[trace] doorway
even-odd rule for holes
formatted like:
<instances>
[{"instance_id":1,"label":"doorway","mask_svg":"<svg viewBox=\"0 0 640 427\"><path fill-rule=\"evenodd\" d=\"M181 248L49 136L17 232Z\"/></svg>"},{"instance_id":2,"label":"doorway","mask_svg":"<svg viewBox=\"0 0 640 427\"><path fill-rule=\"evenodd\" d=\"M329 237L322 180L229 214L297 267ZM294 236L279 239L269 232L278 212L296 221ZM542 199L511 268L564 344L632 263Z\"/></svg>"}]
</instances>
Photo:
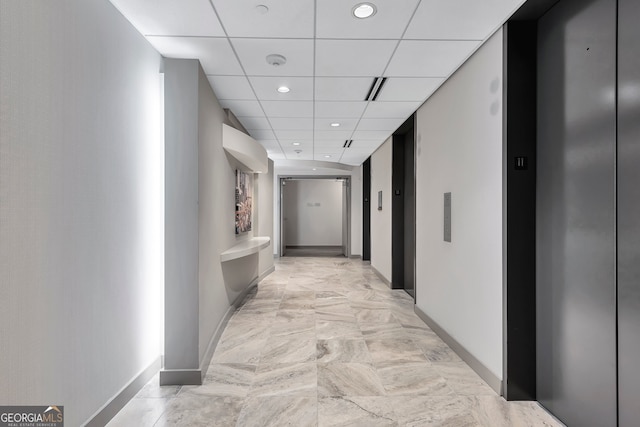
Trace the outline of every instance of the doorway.
<instances>
[{"instance_id":1,"label":"doorway","mask_svg":"<svg viewBox=\"0 0 640 427\"><path fill-rule=\"evenodd\" d=\"M350 209L351 197L349 177L326 176L315 177L298 176L300 177L280 177L280 256L348 257L350 253Z\"/></svg>"},{"instance_id":2,"label":"doorway","mask_svg":"<svg viewBox=\"0 0 640 427\"><path fill-rule=\"evenodd\" d=\"M393 190L392 207L392 284L393 288L403 289L415 299L415 123L415 115L412 115L393 135L392 186Z\"/></svg>"}]
</instances>

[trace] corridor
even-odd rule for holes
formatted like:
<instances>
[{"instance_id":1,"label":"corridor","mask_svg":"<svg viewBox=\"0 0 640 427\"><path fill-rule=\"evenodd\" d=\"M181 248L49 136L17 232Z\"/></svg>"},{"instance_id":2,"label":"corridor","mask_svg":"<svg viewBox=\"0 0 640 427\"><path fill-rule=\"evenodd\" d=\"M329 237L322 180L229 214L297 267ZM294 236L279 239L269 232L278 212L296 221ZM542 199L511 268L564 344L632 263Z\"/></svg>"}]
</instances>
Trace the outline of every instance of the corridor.
<instances>
[{"instance_id":1,"label":"corridor","mask_svg":"<svg viewBox=\"0 0 640 427\"><path fill-rule=\"evenodd\" d=\"M109 424L109 426L365 426L561 426L535 402L506 402L491 389L414 314L412 299L402 290L390 290L362 261L330 258L282 258L276 261L276 270L258 285L231 318L216 349L202 386L180 386L159 387L156 375Z\"/></svg>"}]
</instances>

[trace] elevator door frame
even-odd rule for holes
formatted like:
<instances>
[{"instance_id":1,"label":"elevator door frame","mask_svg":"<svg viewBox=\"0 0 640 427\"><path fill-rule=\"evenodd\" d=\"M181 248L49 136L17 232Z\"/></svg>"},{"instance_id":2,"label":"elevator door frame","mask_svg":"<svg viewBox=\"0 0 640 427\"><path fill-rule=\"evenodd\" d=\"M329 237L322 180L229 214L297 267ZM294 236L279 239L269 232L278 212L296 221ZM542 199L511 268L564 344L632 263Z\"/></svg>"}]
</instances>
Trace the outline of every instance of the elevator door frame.
<instances>
[{"instance_id":1,"label":"elevator door frame","mask_svg":"<svg viewBox=\"0 0 640 427\"><path fill-rule=\"evenodd\" d=\"M278 251L281 257L286 256L286 242L284 218L284 193L282 189L286 181L307 180L323 180L330 181L343 180L343 191L346 192L346 203L343 207L342 217L346 214L346 237L344 228L342 231L343 236L341 245L344 249L346 259L351 257L351 219L352 214L351 207L351 199L352 195L351 186L351 176L347 175L343 176L335 175L312 175L308 176L302 175L290 175L286 176L278 176L278 198L279 222L280 226Z\"/></svg>"}]
</instances>

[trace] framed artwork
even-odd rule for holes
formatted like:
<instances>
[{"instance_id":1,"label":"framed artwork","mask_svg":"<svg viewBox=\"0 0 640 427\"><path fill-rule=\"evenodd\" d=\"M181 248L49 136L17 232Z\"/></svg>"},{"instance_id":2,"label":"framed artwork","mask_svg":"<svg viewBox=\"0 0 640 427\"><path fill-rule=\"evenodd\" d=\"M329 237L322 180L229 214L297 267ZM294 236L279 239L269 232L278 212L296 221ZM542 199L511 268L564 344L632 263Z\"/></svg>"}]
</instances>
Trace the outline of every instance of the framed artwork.
<instances>
[{"instance_id":1,"label":"framed artwork","mask_svg":"<svg viewBox=\"0 0 640 427\"><path fill-rule=\"evenodd\" d=\"M236 169L235 209L235 230L236 234L240 234L252 230L252 215L253 175Z\"/></svg>"}]
</instances>

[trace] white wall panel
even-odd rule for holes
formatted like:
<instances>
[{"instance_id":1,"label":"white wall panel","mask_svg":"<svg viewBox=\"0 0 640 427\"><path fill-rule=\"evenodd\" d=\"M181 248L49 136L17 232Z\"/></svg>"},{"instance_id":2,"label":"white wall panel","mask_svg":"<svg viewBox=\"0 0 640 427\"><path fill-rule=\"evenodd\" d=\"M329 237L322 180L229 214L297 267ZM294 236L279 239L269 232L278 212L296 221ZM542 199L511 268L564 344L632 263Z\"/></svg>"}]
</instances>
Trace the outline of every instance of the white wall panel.
<instances>
[{"instance_id":1,"label":"white wall panel","mask_svg":"<svg viewBox=\"0 0 640 427\"><path fill-rule=\"evenodd\" d=\"M70 0L63 2L0 1L0 86L1 98L0 133L0 346L0 403L5 404L40 405L56 402L65 406L66 425L81 425L134 377L160 356L161 313L163 284L163 209L164 155L161 126L160 56L110 3L105 1Z\"/></svg>"},{"instance_id":2,"label":"white wall panel","mask_svg":"<svg viewBox=\"0 0 640 427\"><path fill-rule=\"evenodd\" d=\"M502 378L502 114L502 31L500 30L482 47L418 110L417 117L416 267L417 279L417 306L443 328L496 376ZM452 192L452 243L443 241L443 194Z\"/></svg>"},{"instance_id":3,"label":"white wall panel","mask_svg":"<svg viewBox=\"0 0 640 427\"><path fill-rule=\"evenodd\" d=\"M392 142L390 138L375 151L371 157L371 245L371 265L390 282L392 273L391 242L391 225L392 157ZM382 190L382 210L378 210L378 192Z\"/></svg>"}]
</instances>

